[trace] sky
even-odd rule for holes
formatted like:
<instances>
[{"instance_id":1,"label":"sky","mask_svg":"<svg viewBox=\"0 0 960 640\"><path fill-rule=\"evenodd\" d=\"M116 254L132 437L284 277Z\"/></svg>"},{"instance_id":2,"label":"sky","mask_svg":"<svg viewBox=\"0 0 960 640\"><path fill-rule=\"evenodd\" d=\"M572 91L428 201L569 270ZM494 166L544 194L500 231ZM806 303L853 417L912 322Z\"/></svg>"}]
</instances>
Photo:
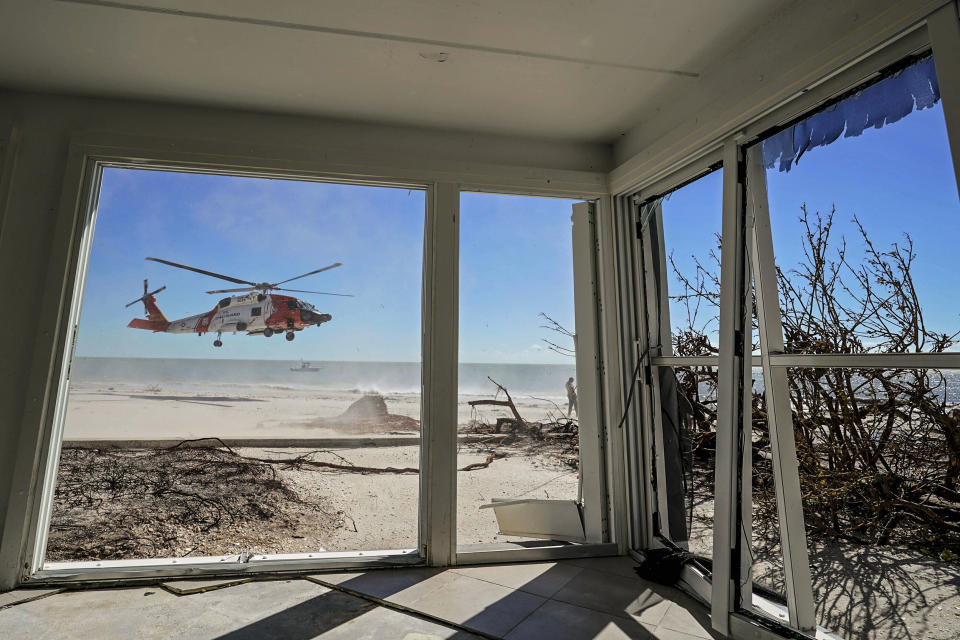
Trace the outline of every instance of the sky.
<instances>
[{"instance_id":1,"label":"sky","mask_svg":"<svg viewBox=\"0 0 960 640\"><path fill-rule=\"evenodd\" d=\"M103 175L77 344L77 356L152 357L419 362L425 194L419 190L160 171L107 168ZM572 359L546 350L540 338L548 336L537 313L544 310L573 329L571 200L464 193L461 259L461 362L572 363ZM223 295L208 295L204 291L237 285L143 259L149 255L251 281L280 281L338 261L344 266L290 283L293 288L352 294L350 298L294 293L334 317L329 323L298 332L295 341L240 334L223 336L223 348L212 347L214 336L162 334L126 328L131 318L144 315L143 305L123 306L141 295L143 278L149 279L150 288L168 287L157 295L158 305L169 320L209 311Z\"/></svg>"},{"instance_id":2,"label":"sky","mask_svg":"<svg viewBox=\"0 0 960 640\"><path fill-rule=\"evenodd\" d=\"M850 219L857 214L875 245L885 250L894 242L903 242L905 232L912 236L917 256L912 272L929 329L950 332L960 330L960 303L953 293L960 236L960 205L941 104L937 103L933 108L913 112L898 122L807 151L788 173L769 168L766 174L775 257L782 270L794 267L801 258L803 227L799 224L800 206L806 204L809 213L825 213L836 207L834 237L845 236L854 264L862 260L864 243ZM692 255L704 256L717 246L713 235L720 232L722 187L719 170L673 193L663 204L665 244L683 271L692 271ZM677 328L685 318L679 303L671 302L671 324ZM675 278L668 283L671 293L681 289Z\"/></svg>"},{"instance_id":3,"label":"sky","mask_svg":"<svg viewBox=\"0 0 960 640\"><path fill-rule=\"evenodd\" d=\"M574 358L550 351L543 339L548 339L563 347L573 347L573 340L541 327L547 323L538 314L545 313L571 331L575 331L572 248L572 200L472 193L462 193L461 198L460 261L460 362L505 362L573 364Z\"/></svg>"}]
</instances>

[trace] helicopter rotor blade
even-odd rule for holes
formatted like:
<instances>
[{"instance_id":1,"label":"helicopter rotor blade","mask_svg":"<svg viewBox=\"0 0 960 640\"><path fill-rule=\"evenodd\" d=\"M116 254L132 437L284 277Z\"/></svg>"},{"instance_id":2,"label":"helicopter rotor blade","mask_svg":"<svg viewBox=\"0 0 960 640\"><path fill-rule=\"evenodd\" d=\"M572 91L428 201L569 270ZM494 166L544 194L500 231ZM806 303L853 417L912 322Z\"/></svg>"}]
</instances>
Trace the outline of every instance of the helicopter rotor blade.
<instances>
[{"instance_id":1,"label":"helicopter rotor blade","mask_svg":"<svg viewBox=\"0 0 960 640\"><path fill-rule=\"evenodd\" d=\"M338 296L343 297L355 297L351 294L346 294L325 292L313 291L291 289L278 287L273 290L283 291L314 294L323 295Z\"/></svg>"},{"instance_id":2,"label":"helicopter rotor blade","mask_svg":"<svg viewBox=\"0 0 960 640\"><path fill-rule=\"evenodd\" d=\"M231 293L242 292L248 292L258 290L258 287L243 287L245 288L240 288L217 290L206 291L207 295L208 294Z\"/></svg>"},{"instance_id":3,"label":"helicopter rotor blade","mask_svg":"<svg viewBox=\"0 0 960 640\"><path fill-rule=\"evenodd\" d=\"M289 279L279 282L273 284L271 288L275 288L279 285L298 279L302 278L318 273L342 266L342 263L337 262L328 266L318 269L312 271Z\"/></svg>"},{"instance_id":4,"label":"helicopter rotor blade","mask_svg":"<svg viewBox=\"0 0 960 640\"><path fill-rule=\"evenodd\" d=\"M221 274L181 264L153 257L147 257L144 259L156 262L206 275L231 282L238 284L250 285L251 286L256 287L256 283L242 280Z\"/></svg>"}]
</instances>

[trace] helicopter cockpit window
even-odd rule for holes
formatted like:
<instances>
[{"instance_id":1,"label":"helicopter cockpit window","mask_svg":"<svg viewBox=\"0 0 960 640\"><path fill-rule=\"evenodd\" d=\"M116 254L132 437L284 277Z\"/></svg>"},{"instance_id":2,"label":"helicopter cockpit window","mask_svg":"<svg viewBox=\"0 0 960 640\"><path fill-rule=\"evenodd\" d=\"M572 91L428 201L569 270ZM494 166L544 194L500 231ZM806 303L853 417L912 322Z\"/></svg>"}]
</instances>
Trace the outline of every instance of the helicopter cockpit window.
<instances>
[{"instance_id":1,"label":"helicopter cockpit window","mask_svg":"<svg viewBox=\"0 0 960 640\"><path fill-rule=\"evenodd\" d=\"M52 484L45 564L133 560L203 563L210 557L245 555L253 562L275 554L334 555L385 550L411 555L419 546L422 267L426 196L422 189L129 168L105 167L98 174L96 215L85 229L83 298L69 371L54 454L59 466ZM251 228L269 229L270 241L247 231ZM309 464L288 464L307 456Z\"/></svg>"}]
</instances>

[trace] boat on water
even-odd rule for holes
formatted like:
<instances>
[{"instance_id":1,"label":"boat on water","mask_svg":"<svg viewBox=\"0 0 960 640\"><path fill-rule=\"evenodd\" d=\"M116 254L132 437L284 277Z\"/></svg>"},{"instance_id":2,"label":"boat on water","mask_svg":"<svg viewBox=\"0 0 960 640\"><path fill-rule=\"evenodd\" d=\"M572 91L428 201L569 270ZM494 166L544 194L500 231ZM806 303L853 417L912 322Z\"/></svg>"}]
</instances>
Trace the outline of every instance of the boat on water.
<instances>
[{"instance_id":1,"label":"boat on water","mask_svg":"<svg viewBox=\"0 0 960 640\"><path fill-rule=\"evenodd\" d=\"M305 361L301 359L299 366L295 367L290 367L290 370L294 372L316 372L320 370L318 367L311 366L311 363Z\"/></svg>"}]
</instances>

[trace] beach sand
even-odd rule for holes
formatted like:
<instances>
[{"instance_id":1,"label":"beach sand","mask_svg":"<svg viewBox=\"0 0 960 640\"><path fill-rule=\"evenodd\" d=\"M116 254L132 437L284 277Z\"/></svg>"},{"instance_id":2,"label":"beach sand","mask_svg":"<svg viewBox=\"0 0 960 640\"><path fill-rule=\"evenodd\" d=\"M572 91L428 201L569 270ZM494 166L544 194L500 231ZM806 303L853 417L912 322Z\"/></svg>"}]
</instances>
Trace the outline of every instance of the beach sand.
<instances>
[{"instance_id":1,"label":"beach sand","mask_svg":"<svg viewBox=\"0 0 960 640\"><path fill-rule=\"evenodd\" d=\"M337 430L317 427L312 424L318 418L332 418L341 414L353 403L367 394L360 390L307 390L278 386L249 389L241 393L219 389L164 389L156 386L84 384L71 386L63 435L64 440L111 440L115 439L176 440L210 437L229 438L275 438L338 437ZM535 421L558 415L560 398L542 400L518 396L513 399L525 420ZM458 400L458 425L465 425L477 416L492 424L498 417L510 415L509 410L490 407L475 410L467 404L470 400L493 396L461 395ZM389 413L419 419L421 399L419 394L383 393Z\"/></svg>"},{"instance_id":2,"label":"beach sand","mask_svg":"<svg viewBox=\"0 0 960 640\"><path fill-rule=\"evenodd\" d=\"M205 438L245 441L264 439L270 446L233 446L237 454L266 459L292 458L312 452L309 448L275 445L285 439L323 439L323 451L311 456L315 460L365 467L420 467L419 426L420 394L383 394L389 414L408 417L389 424L401 424L399 431L379 428L370 421L347 424L337 417L365 395L359 391L308 391L289 388L252 389L242 395L228 395L213 389L167 391L158 387L86 385L71 387L64 429L66 447L108 447L117 440L135 448L137 440L151 442L154 447L169 446L183 440ZM209 532L172 550L195 555L215 555L239 552L272 553L416 548L418 533L419 474L362 473L295 466L274 465L284 482L305 501L323 505L324 518L313 518L297 505L290 505L301 525L279 535L269 531L243 536L234 531ZM495 497L577 499L578 473L547 452L532 453L521 447L506 447L507 456L493 461L487 468L458 472L458 540L459 544L492 543L524 539L500 535L492 509L478 509ZM457 468L485 461L492 450L482 443L462 441L458 447ZM527 420L542 420L558 411L550 401L517 398L518 408ZM460 430L479 415L466 403L473 396L463 396L458 406ZM492 409L479 416L490 423L510 411ZM357 435L368 441L357 447Z\"/></svg>"}]
</instances>

